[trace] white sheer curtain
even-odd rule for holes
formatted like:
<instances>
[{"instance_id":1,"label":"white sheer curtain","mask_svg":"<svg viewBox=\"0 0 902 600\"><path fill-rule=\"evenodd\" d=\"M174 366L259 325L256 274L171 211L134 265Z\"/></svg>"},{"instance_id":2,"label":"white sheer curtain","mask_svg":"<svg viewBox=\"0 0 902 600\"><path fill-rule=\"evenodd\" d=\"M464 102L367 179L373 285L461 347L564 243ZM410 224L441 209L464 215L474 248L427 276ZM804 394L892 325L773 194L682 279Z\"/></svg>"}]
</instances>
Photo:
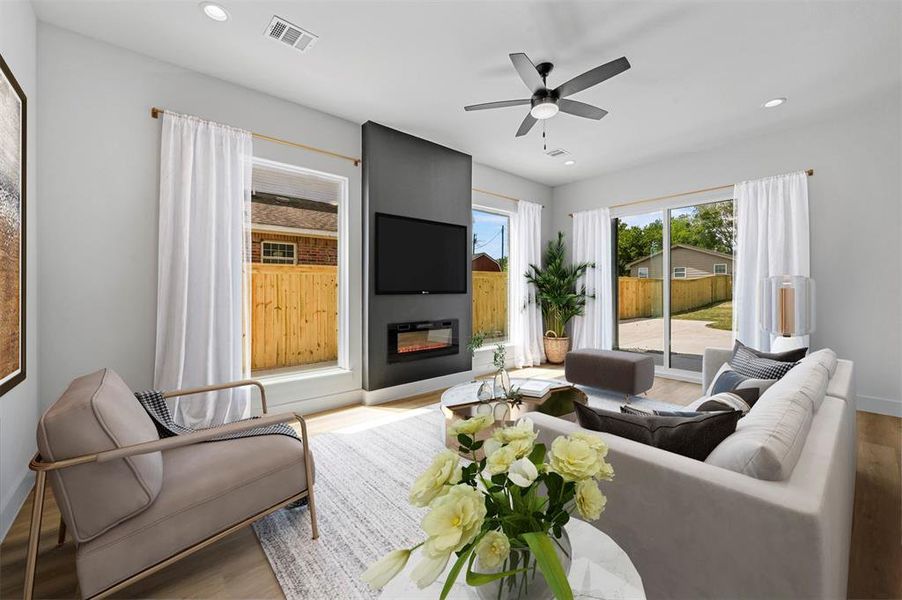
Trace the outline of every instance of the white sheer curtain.
<instances>
[{"instance_id":1,"label":"white sheer curtain","mask_svg":"<svg viewBox=\"0 0 902 600\"><path fill-rule=\"evenodd\" d=\"M247 318L245 256L249 255L251 170L252 166L252 139L250 133L191 117L166 113L163 119L161 157L157 320L154 387L160 391L233 381L247 377L250 371L243 330ZM173 414L177 422L190 427L206 427L249 417L250 404L249 391L242 389L176 399Z\"/></svg>"},{"instance_id":2,"label":"white sheer curtain","mask_svg":"<svg viewBox=\"0 0 902 600\"><path fill-rule=\"evenodd\" d=\"M530 264L541 265L541 229L542 205L522 200L518 202L518 211L511 219L510 292L511 322L511 339L515 346L514 354L516 368L541 364L545 358L543 344L542 317L540 309L536 301L534 287L527 282L525 275Z\"/></svg>"},{"instance_id":3,"label":"white sheer curtain","mask_svg":"<svg viewBox=\"0 0 902 600\"><path fill-rule=\"evenodd\" d=\"M572 262L577 263L588 263L592 265L586 272L581 284L585 285L588 296L583 316L575 318L573 322L573 349L588 348L611 349L613 342L613 329L612 240L610 211L607 207L592 210L573 213L573 223Z\"/></svg>"},{"instance_id":4,"label":"white sheer curtain","mask_svg":"<svg viewBox=\"0 0 902 600\"><path fill-rule=\"evenodd\" d=\"M762 279L777 275L810 276L809 237L809 217L807 175L803 171L736 184L734 190L734 209L736 225L733 314L733 332L735 337L745 344L763 351L771 350L771 335L760 327L760 307L759 296Z\"/></svg>"}]
</instances>

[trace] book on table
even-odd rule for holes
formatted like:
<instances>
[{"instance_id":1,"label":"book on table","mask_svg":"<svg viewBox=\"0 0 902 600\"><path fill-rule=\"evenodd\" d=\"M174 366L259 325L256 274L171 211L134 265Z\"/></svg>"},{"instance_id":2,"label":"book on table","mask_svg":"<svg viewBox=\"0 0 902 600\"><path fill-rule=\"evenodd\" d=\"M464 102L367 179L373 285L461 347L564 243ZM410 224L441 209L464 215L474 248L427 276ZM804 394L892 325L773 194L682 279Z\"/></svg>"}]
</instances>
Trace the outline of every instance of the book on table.
<instances>
[{"instance_id":1,"label":"book on table","mask_svg":"<svg viewBox=\"0 0 902 600\"><path fill-rule=\"evenodd\" d=\"M530 379L523 382L517 388L522 395L530 397L540 398L549 392L553 388L562 386L562 382L558 382L545 380L538 380Z\"/></svg>"}]
</instances>

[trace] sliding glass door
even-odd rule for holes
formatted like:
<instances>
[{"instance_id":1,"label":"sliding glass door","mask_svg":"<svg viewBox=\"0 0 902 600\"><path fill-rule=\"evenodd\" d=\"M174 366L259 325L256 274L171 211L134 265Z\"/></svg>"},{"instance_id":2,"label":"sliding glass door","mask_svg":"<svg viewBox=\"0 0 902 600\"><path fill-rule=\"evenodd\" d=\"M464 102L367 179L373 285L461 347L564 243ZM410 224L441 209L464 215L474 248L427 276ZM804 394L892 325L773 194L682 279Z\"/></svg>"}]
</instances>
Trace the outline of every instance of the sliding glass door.
<instances>
[{"instance_id":1,"label":"sliding glass door","mask_svg":"<svg viewBox=\"0 0 902 600\"><path fill-rule=\"evenodd\" d=\"M616 224L615 255L618 283L616 289L617 333L616 348L651 355L660 367L700 373L704 349L710 347L729 348L732 342L732 292L734 227L732 199L677 207L619 217Z\"/></svg>"},{"instance_id":2,"label":"sliding glass door","mask_svg":"<svg viewBox=\"0 0 902 600\"><path fill-rule=\"evenodd\" d=\"M615 239L617 248L614 254L617 265L618 281L616 292L617 298L617 340L619 349L650 355L654 358L657 365L664 366L665 337L663 280L664 262L663 212L659 211L629 216L618 220Z\"/></svg>"}]
</instances>

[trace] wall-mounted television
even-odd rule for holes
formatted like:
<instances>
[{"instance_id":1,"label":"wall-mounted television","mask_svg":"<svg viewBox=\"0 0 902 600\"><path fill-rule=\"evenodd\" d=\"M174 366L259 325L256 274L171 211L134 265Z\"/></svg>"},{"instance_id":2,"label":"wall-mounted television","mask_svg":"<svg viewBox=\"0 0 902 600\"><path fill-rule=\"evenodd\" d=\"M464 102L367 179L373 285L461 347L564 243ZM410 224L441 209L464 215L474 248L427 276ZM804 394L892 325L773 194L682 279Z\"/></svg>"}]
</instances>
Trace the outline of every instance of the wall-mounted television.
<instances>
[{"instance_id":1,"label":"wall-mounted television","mask_svg":"<svg viewBox=\"0 0 902 600\"><path fill-rule=\"evenodd\" d=\"M462 294L467 292L467 281L469 254L467 227L459 225L379 213L375 214L375 294Z\"/></svg>"}]
</instances>

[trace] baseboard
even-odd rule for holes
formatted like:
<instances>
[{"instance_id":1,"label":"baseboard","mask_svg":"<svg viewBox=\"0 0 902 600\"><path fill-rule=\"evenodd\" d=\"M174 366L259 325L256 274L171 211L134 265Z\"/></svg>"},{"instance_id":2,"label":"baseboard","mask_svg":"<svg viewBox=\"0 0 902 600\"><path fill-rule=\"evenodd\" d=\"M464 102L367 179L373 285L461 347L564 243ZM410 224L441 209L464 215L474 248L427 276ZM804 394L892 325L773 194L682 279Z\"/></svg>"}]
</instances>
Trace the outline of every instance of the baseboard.
<instances>
[{"instance_id":1,"label":"baseboard","mask_svg":"<svg viewBox=\"0 0 902 600\"><path fill-rule=\"evenodd\" d=\"M412 382L396 386L370 391L363 391L363 404L368 405L380 404L435 391L473 380L478 373L472 370L468 370L439 377Z\"/></svg>"},{"instance_id":2,"label":"baseboard","mask_svg":"<svg viewBox=\"0 0 902 600\"><path fill-rule=\"evenodd\" d=\"M287 412L294 412L303 415L312 414L356 404L360 404L363 400L362 395L363 391L359 389L349 391L315 397L306 399L275 404L271 403L269 407L269 412L275 414Z\"/></svg>"},{"instance_id":3,"label":"baseboard","mask_svg":"<svg viewBox=\"0 0 902 600\"><path fill-rule=\"evenodd\" d=\"M3 505L0 511L0 540L4 540L10 528L23 505L34 484L34 475L31 471L26 469L21 476L19 483L13 489L7 498L3 498Z\"/></svg>"},{"instance_id":4,"label":"baseboard","mask_svg":"<svg viewBox=\"0 0 902 600\"><path fill-rule=\"evenodd\" d=\"M868 412L902 418L902 403L898 400L862 395L857 395L857 407L859 411Z\"/></svg>"}]
</instances>

